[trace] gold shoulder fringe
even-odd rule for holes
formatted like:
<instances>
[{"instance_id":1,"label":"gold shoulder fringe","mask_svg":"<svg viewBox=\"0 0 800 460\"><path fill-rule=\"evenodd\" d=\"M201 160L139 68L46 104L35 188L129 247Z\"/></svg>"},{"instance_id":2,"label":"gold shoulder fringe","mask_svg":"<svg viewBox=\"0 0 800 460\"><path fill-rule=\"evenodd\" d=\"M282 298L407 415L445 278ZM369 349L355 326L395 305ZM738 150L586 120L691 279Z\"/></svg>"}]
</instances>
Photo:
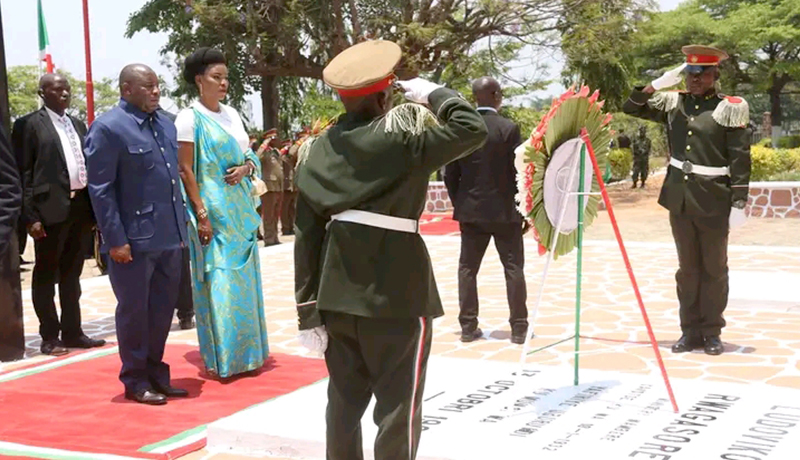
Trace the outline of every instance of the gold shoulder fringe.
<instances>
[{"instance_id":1,"label":"gold shoulder fringe","mask_svg":"<svg viewBox=\"0 0 800 460\"><path fill-rule=\"evenodd\" d=\"M308 136L303 142L300 146L298 150L298 166L305 163L307 159L312 145L318 136Z\"/></svg>"},{"instance_id":2,"label":"gold shoulder fringe","mask_svg":"<svg viewBox=\"0 0 800 460\"><path fill-rule=\"evenodd\" d=\"M749 124L750 119L749 106L747 102L741 98L732 98L724 97L712 114L715 121L722 126L730 128L736 128L743 127Z\"/></svg>"},{"instance_id":3,"label":"gold shoulder fringe","mask_svg":"<svg viewBox=\"0 0 800 460\"><path fill-rule=\"evenodd\" d=\"M435 114L425 107L421 105L413 103L406 103L398 106L389 111L382 119L384 122L384 131L387 133L405 132L414 135L419 135L429 128L441 126L439 121Z\"/></svg>"},{"instance_id":4,"label":"gold shoulder fringe","mask_svg":"<svg viewBox=\"0 0 800 460\"><path fill-rule=\"evenodd\" d=\"M680 96L680 93L673 91L661 92L653 96L648 102L650 106L657 110L665 112L669 112L677 108Z\"/></svg>"}]
</instances>

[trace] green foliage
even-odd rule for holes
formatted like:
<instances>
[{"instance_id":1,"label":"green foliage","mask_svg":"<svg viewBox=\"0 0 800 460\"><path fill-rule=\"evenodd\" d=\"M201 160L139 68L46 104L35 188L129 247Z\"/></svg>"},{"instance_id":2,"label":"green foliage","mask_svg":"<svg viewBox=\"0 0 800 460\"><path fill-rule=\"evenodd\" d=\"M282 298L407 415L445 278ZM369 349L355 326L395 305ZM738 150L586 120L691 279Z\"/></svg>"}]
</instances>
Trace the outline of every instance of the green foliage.
<instances>
[{"instance_id":1,"label":"green foliage","mask_svg":"<svg viewBox=\"0 0 800 460\"><path fill-rule=\"evenodd\" d=\"M246 95L255 92L262 92L265 125L287 127L302 123L304 100L308 97L307 88L314 85L302 79L320 80L324 66L331 58L352 44L369 37L378 37L400 43L406 53L397 74L403 79L423 74L439 78L443 76L459 87L476 72L500 71L495 76L502 76L506 65L521 49L519 42L530 43L539 37L538 44L550 44L555 16L578 0L527 0L523 1L481 0L477 2L451 1L440 2L409 0L360 0L338 1L294 0L283 2L228 0L195 0L190 3L171 0L148 0L141 9L130 17L126 34L130 36L142 31L167 33L169 38L160 53L175 75L180 75L181 60L201 45L217 47L228 56L230 81L229 103L240 109ZM193 95L193 89L179 78L170 95L184 103ZM519 82L516 92L539 87L534 82ZM474 47L491 37L499 40L487 49ZM270 111L271 106L288 111L290 115L281 117ZM266 78L278 78L278 89L264 84Z\"/></svg>"},{"instance_id":2,"label":"green foliage","mask_svg":"<svg viewBox=\"0 0 800 460\"><path fill-rule=\"evenodd\" d=\"M761 147L764 147L771 148L772 144L772 142L771 138L764 138L759 141L757 145Z\"/></svg>"},{"instance_id":3,"label":"green foliage","mask_svg":"<svg viewBox=\"0 0 800 460\"><path fill-rule=\"evenodd\" d=\"M796 170L794 171L790 171L779 173L769 177L766 181L777 182L800 182L800 170Z\"/></svg>"},{"instance_id":4,"label":"green foliage","mask_svg":"<svg viewBox=\"0 0 800 460\"><path fill-rule=\"evenodd\" d=\"M9 97L11 118L15 119L38 109L40 99L38 95L39 81L39 72L37 66L15 66L8 69ZM94 93L95 115L98 116L114 107L119 99L119 93L116 87L116 82L108 78L94 82ZM72 76L68 71L58 71L58 73L65 76L70 83L72 94L72 105L68 113L83 121L87 122L86 89L86 83Z\"/></svg>"},{"instance_id":5,"label":"green foliage","mask_svg":"<svg viewBox=\"0 0 800 460\"><path fill-rule=\"evenodd\" d=\"M770 180L775 180L774 177L779 177L786 174L800 172L800 149L774 149L758 146L751 146L751 158L752 162L751 173L751 182Z\"/></svg>"},{"instance_id":6,"label":"green foliage","mask_svg":"<svg viewBox=\"0 0 800 460\"><path fill-rule=\"evenodd\" d=\"M785 136L779 139L778 144L779 149L792 149L800 147L800 135L793 135L791 136Z\"/></svg>"},{"instance_id":7,"label":"green foliage","mask_svg":"<svg viewBox=\"0 0 800 460\"><path fill-rule=\"evenodd\" d=\"M566 64L562 72L562 79L565 86L586 85L593 89L599 89L602 97L606 99L606 109L612 111L620 110L632 87L631 82L635 69L635 61L633 55L620 51L630 49L634 43L634 35L637 27L654 5L648 0L601 0L589 2L584 2L573 8L567 9L559 25L562 39L561 50L566 58Z\"/></svg>"},{"instance_id":8,"label":"green foliage","mask_svg":"<svg viewBox=\"0 0 800 460\"><path fill-rule=\"evenodd\" d=\"M608 160L611 166L611 175L613 180L617 181L622 180L630 176L632 169L633 161L631 149L624 149L614 148L616 149L611 149L608 155Z\"/></svg>"},{"instance_id":9,"label":"green foliage","mask_svg":"<svg viewBox=\"0 0 800 460\"><path fill-rule=\"evenodd\" d=\"M521 137L523 141L530 137L536 127L546 113L546 110L537 110L533 108L520 106L503 106L500 112L501 114L515 122L520 128Z\"/></svg>"}]
</instances>

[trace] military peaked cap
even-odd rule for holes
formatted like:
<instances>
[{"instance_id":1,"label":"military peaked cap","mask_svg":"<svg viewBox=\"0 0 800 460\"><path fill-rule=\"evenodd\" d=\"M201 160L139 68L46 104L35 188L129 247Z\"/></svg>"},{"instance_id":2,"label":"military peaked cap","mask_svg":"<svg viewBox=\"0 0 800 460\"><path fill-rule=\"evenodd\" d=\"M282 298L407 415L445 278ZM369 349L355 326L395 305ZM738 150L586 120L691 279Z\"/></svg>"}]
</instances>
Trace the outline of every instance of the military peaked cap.
<instances>
[{"instance_id":1,"label":"military peaked cap","mask_svg":"<svg viewBox=\"0 0 800 460\"><path fill-rule=\"evenodd\" d=\"M399 46L391 41L377 40L372 40L359 43L345 50L334 58L323 71L323 79L326 84L337 91L342 97L361 97L382 91L392 85L396 79L394 72L402 56L402 52Z\"/></svg>"}]
</instances>

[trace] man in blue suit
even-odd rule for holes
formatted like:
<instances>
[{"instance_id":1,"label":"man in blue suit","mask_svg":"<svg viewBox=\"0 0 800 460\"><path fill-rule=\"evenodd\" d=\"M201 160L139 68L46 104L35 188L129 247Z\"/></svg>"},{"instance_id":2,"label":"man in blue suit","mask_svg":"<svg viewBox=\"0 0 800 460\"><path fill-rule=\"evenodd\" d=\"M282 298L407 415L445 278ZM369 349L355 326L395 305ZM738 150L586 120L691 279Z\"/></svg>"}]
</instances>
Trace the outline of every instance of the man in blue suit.
<instances>
[{"instance_id":1,"label":"man in blue suit","mask_svg":"<svg viewBox=\"0 0 800 460\"><path fill-rule=\"evenodd\" d=\"M125 387L125 398L145 404L156 405L166 404L168 397L188 396L187 391L170 386L169 366L163 362L163 355L177 298L181 273L182 251L187 241L186 213L182 197L178 168L176 128L165 116L157 112L160 96L159 82L155 73L147 66L135 64L124 67L120 75L121 100L118 106L96 120L87 134L86 144L89 190L102 238L101 251L109 255L109 277L118 302L116 313L116 328L122 366L120 378Z\"/></svg>"}]
</instances>

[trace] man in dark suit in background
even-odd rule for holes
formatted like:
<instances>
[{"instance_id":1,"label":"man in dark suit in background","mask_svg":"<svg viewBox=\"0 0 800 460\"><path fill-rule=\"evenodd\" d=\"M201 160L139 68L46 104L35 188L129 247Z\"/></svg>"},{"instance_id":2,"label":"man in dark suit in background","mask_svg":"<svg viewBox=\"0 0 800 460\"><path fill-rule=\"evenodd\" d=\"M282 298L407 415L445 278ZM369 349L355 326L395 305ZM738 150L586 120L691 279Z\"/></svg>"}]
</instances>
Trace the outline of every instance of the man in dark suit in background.
<instances>
[{"instance_id":1,"label":"man in dark suit in background","mask_svg":"<svg viewBox=\"0 0 800 460\"><path fill-rule=\"evenodd\" d=\"M454 206L454 220L459 222L461 234L461 252L458 271L461 336L462 342L470 342L482 337L482 332L478 325L479 307L476 278L490 239L494 238L496 248L504 268L510 312L511 342L517 344L524 343L528 327L527 294L524 273L523 220L516 208L515 197L517 191L514 149L521 144L520 128L511 121L497 114L502 102L502 91L499 83L493 78L483 77L473 82L473 92L478 104L478 112L482 115L489 132L485 145L475 153L447 165L444 180Z\"/></svg>"},{"instance_id":2,"label":"man in dark suit in background","mask_svg":"<svg viewBox=\"0 0 800 460\"><path fill-rule=\"evenodd\" d=\"M32 112L16 119L13 124L11 138L11 146L18 169L21 182L24 175L24 134L25 126L30 117L38 112ZM17 230L18 243L19 245L20 264L25 264L30 263L23 260L22 256L26 248L28 233L22 212L20 214Z\"/></svg>"},{"instance_id":3,"label":"man in dark suit in background","mask_svg":"<svg viewBox=\"0 0 800 460\"><path fill-rule=\"evenodd\" d=\"M94 224L94 217L87 189L87 174L83 147L86 125L66 113L71 101L71 88L66 78L56 74L48 74L41 77L39 94L46 106L32 115L25 124L24 147L24 216L28 232L34 239L36 257L32 282L32 297L35 311L40 322L41 353L61 356L69 351L64 347L89 348L103 346L105 341L92 339L86 336L81 327L80 299L81 293L80 279L89 242L88 236ZM59 287L61 311L60 322L54 300L56 283Z\"/></svg>"},{"instance_id":4,"label":"man in dark suit in background","mask_svg":"<svg viewBox=\"0 0 800 460\"><path fill-rule=\"evenodd\" d=\"M179 287L179 293L176 307L179 326L182 330L187 330L195 327L191 280L191 260L189 248L185 247L183 250L183 257L181 273L181 281ZM176 116L160 107L157 110L158 113L165 116L168 120L174 123Z\"/></svg>"},{"instance_id":5,"label":"man in dark suit in background","mask_svg":"<svg viewBox=\"0 0 800 460\"><path fill-rule=\"evenodd\" d=\"M11 151L5 131L0 128L0 361L13 361L24 357L25 347L19 264L19 255L17 248L15 229L17 225L22 202L22 191L17 163Z\"/></svg>"}]
</instances>

